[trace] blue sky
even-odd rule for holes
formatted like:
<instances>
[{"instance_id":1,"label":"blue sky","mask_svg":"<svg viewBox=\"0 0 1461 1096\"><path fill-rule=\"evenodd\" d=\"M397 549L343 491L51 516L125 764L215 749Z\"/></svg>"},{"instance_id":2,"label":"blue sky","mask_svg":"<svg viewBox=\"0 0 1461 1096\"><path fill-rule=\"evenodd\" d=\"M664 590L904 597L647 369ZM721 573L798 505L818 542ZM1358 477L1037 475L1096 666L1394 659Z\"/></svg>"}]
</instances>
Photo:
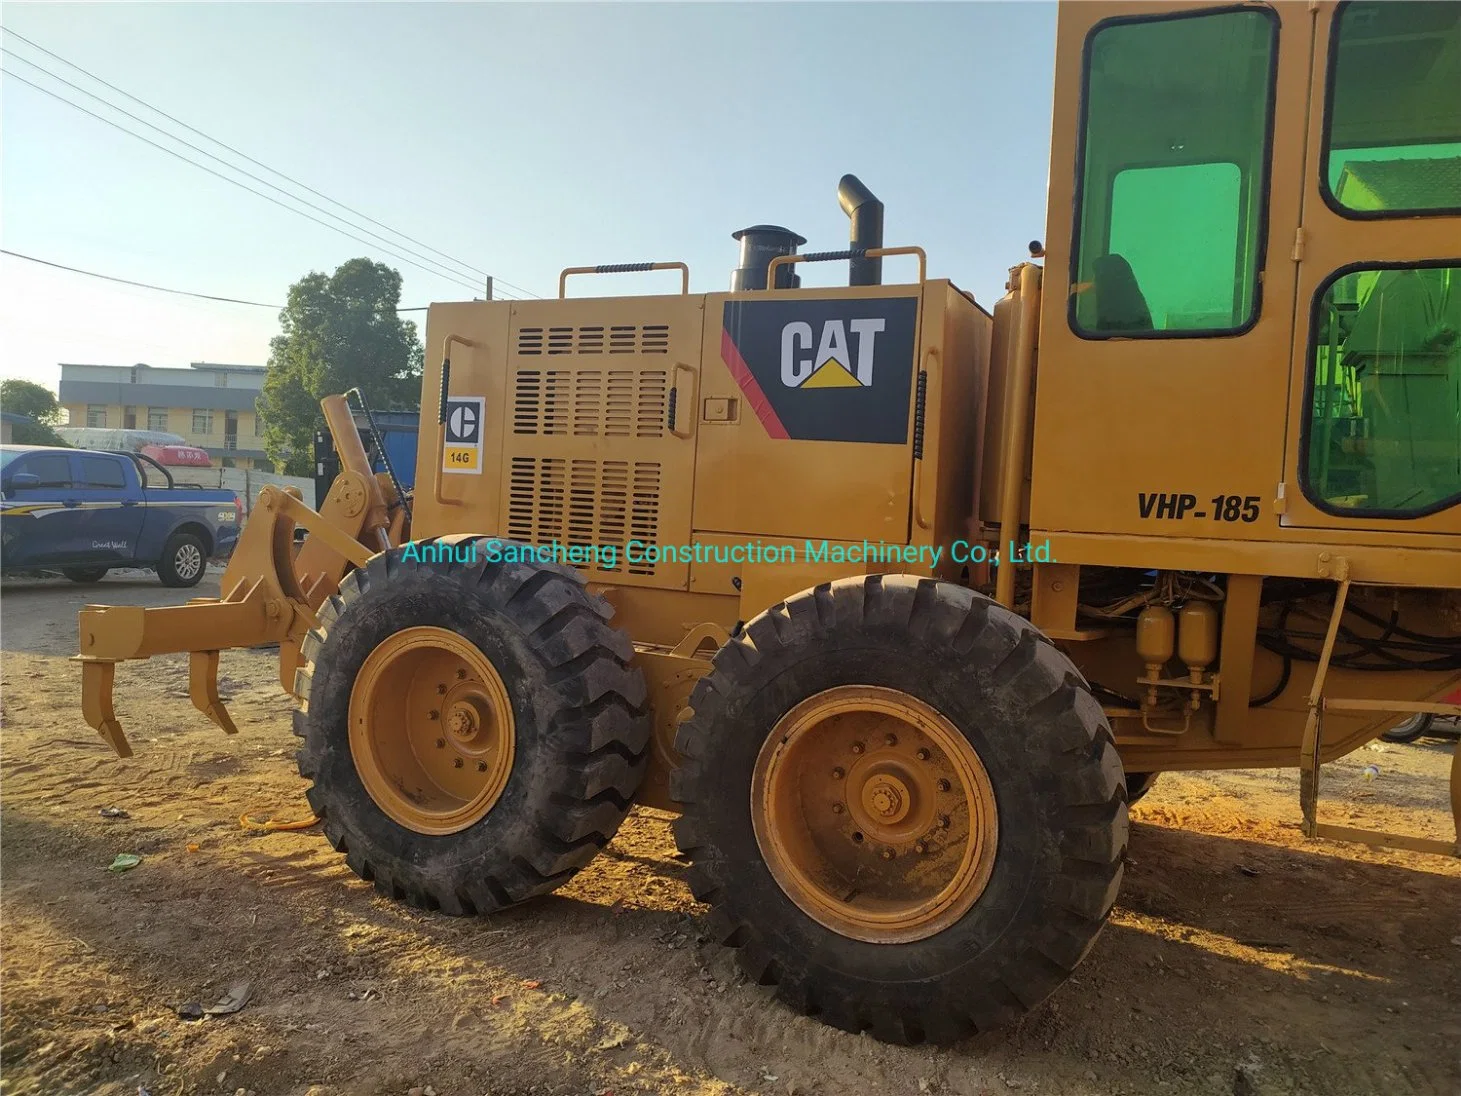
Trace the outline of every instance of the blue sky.
<instances>
[{"instance_id":1,"label":"blue sky","mask_svg":"<svg viewBox=\"0 0 1461 1096\"><path fill-rule=\"evenodd\" d=\"M358 211L543 297L554 293L560 267L665 258L690 262L693 291L725 290L737 253L730 232L756 222L784 223L822 250L845 246L847 223L834 198L839 175L855 171L886 203L887 242L927 247L932 276L949 276L991 304L1029 239L1044 236L1055 4L279 4L6 5L3 26ZM289 283L364 253L402 269L404 306L470 298L472 289L411 267L227 184L6 76L0 88L0 239L6 249L144 282L266 302L283 302ZM59 361L180 365L199 360L264 363L276 311L164 297L0 256L0 373L56 384ZM21 61L25 57L162 125L161 120L6 34L4 68L142 130ZM630 276L603 282L602 291L655 291L671 283ZM836 284L845 265L811 268L804 284Z\"/></svg>"}]
</instances>

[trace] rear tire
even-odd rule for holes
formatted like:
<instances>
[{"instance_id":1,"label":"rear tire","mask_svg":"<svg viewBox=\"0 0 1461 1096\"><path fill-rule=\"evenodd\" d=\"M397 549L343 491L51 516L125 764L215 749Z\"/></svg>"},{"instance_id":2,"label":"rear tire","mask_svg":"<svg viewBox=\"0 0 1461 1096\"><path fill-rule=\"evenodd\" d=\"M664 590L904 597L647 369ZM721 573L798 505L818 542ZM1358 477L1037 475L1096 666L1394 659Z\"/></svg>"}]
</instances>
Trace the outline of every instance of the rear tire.
<instances>
[{"instance_id":1,"label":"rear tire","mask_svg":"<svg viewBox=\"0 0 1461 1096\"><path fill-rule=\"evenodd\" d=\"M100 567L79 567L61 568L62 576L75 583L82 584L93 584L102 581L109 571L108 567L102 566Z\"/></svg>"},{"instance_id":2,"label":"rear tire","mask_svg":"<svg viewBox=\"0 0 1461 1096\"><path fill-rule=\"evenodd\" d=\"M391 898L452 915L492 912L551 891L568 880L607 844L625 818L644 771L650 727L641 672L628 666L634 650L626 635L606 623L612 612L602 599L588 595L579 576L568 567L487 561L482 540L455 542L457 553L478 552L472 562L428 562L395 548L348 575L320 611L321 628L307 637L295 691L304 703L294 716L294 731L304 742L296 755L300 774L313 782L306 795L328 838L355 873ZM500 697L507 708L482 719L509 727L510 767L474 819L469 801L453 814L426 797L455 782L451 772L436 786L422 773L459 749L450 709L423 727L409 704L368 730L381 745L379 755L350 731L365 712L357 680L371 678L370 661L399 647L405 634L428 635L443 630L474 660L484 660L505 690ZM371 776L371 768L401 757L405 766L429 754L406 775L387 773L387 787ZM449 709L457 686L425 682L426 697L442 693L441 709ZM467 776L481 757L484 773L496 759L466 751ZM446 676L469 686L475 675L464 669ZM407 694L417 686L409 674L396 677ZM421 750L403 743L425 729ZM392 777L408 800L390 794Z\"/></svg>"},{"instance_id":3,"label":"rear tire","mask_svg":"<svg viewBox=\"0 0 1461 1096\"><path fill-rule=\"evenodd\" d=\"M1076 668L1027 621L966 588L929 579L872 575L824 584L765 611L721 649L691 698L692 716L681 726L676 745L686 759L672 787L685 812L673 827L696 898L711 905L710 923L717 940L738 949L738 961L751 980L775 986L779 999L836 1027L896 1043L945 1042L1004 1025L1038 1005L1075 969L1105 922L1119 887L1128 830L1122 768L1103 712ZM767 751L790 753L802 724L786 725L800 708L850 685L912 699L914 745L929 746L919 727L941 719L972 748L997 804L997 836L987 881L962 916L886 933L834 931L801 891L778 883L776 846L769 859L759 838L756 790ZM846 791L842 810L809 792L801 799L809 826L825 826L824 808L844 818L889 792L886 786L851 787L884 742L892 753L909 735L895 724L852 711L860 740L845 763L809 762L800 771L827 769ZM831 903L868 901L871 925L885 908L896 906L944 851L922 838L858 866L845 899L829 885ZM937 765L953 752L935 745L917 750L917 760ZM905 778L891 796L908 798Z\"/></svg>"},{"instance_id":4,"label":"rear tire","mask_svg":"<svg viewBox=\"0 0 1461 1096\"><path fill-rule=\"evenodd\" d=\"M198 584L206 571L207 555L202 542L195 534L179 532L169 537L163 548L162 555L157 566L158 575L163 585L174 588L191 588Z\"/></svg>"}]
</instances>

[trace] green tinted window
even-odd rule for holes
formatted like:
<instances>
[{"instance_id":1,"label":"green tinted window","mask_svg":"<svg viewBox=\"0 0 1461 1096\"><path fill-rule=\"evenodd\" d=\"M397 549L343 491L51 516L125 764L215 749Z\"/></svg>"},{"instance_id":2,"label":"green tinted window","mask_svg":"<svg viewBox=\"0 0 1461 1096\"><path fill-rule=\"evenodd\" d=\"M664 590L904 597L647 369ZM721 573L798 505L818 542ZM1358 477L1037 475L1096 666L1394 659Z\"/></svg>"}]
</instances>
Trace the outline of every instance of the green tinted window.
<instances>
[{"instance_id":1,"label":"green tinted window","mask_svg":"<svg viewBox=\"0 0 1461 1096\"><path fill-rule=\"evenodd\" d=\"M1461 4L1388 0L1378 3L1349 3L1341 9L1335 23L1326 147L1328 151L1326 183L1334 200L1345 209L1373 215L1461 209Z\"/></svg>"},{"instance_id":2,"label":"green tinted window","mask_svg":"<svg viewBox=\"0 0 1461 1096\"><path fill-rule=\"evenodd\" d=\"M1313 402L1306 442L1305 485L1310 498L1329 509L1413 515L1433 511L1461 498L1461 266L1358 270L1337 278L1319 300L1314 321L1315 344L1311 363Z\"/></svg>"},{"instance_id":3,"label":"green tinted window","mask_svg":"<svg viewBox=\"0 0 1461 1096\"><path fill-rule=\"evenodd\" d=\"M1096 29L1088 42L1080 191L1073 265L1072 326L1080 334L1128 336L1233 332L1255 319L1267 179L1267 144L1275 28L1271 12L1245 10L1109 24Z\"/></svg>"}]
</instances>

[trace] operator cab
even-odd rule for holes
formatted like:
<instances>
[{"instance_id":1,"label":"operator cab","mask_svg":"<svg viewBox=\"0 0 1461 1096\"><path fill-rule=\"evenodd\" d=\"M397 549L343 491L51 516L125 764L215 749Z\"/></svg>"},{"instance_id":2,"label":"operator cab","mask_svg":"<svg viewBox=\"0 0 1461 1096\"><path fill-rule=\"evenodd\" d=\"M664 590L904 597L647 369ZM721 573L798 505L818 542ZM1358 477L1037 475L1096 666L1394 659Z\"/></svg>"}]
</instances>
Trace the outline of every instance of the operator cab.
<instances>
[{"instance_id":1,"label":"operator cab","mask_svg":"<svg viewBox=\"0 0 1461 1096\"><path fill-rule=\"evenodd\" d=\"M1461 3L1353 2L1216 8L1191 4L1062 6L1055 128L1035 432L1032 521L1040 529L1226 539L1306 539L1317 529L1384 532L1378 543L1424 545L1433 534L1461 534ZM1155 495L1192 496L1199 504L1174 520L1140 504Z\"/></svg>"}]
</instances>

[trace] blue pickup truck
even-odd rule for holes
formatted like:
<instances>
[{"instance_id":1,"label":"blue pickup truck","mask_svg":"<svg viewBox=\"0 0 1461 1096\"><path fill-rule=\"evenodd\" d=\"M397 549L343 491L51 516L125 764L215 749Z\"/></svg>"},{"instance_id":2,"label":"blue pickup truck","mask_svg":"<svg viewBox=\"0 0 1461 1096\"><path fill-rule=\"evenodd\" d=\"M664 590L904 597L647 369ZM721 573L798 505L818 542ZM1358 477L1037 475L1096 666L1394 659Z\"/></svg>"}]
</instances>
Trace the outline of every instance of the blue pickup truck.
<instances>
[{"instance_id":1,"label":"blue pickup truck","mask_svg":"<svg viewBox=\"0 0 1461 1096\"><path fill-rule=\"evenodd\" d=\"M47 447L0 445L0 571L57 570L75 583L98 582L112 568L154 567L164 585L189 588L201 581L208 558L226 558L234 549L243 519L242 505L232 491L176 485L167 469L144 455Z\"/></svg>"}]
</instances>

